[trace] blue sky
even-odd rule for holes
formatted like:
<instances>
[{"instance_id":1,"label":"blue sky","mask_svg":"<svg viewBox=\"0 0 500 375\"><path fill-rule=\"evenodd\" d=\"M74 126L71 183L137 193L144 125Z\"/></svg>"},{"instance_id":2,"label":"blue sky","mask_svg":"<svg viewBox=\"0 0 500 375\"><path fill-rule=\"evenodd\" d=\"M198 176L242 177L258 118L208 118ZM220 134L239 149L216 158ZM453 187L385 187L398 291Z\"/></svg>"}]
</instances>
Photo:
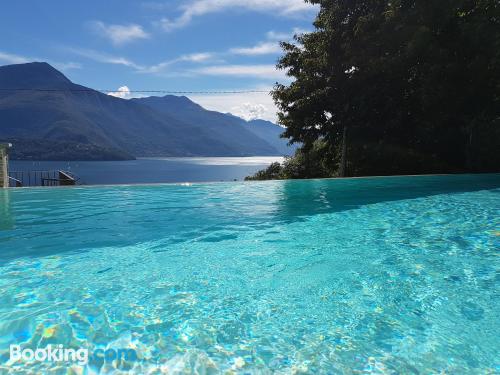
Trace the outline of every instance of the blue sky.
<instances>
[{"instance_id":1,"label":"blue sky","mask_svg":"<svg viewBox=\"0 0 500 375\"><path fill-rule=\"evenodd\" d=\"M2 36L0 47L0 65L36 61L47 61L62 71L73 81L96 89L114 90L122 87L119 96L130 97L126 90L161 90L184 91L270 89L276 81L286 82L283 72L277 71L274 66L280 54L279 40L289 40L294 33L311 30L316 9L302 0L176 0L155 1L109 0L101 1L34 0L30 1L4 1L0 6L0 32ZM276 111L268 94L242 94L238 95L192 95L191 98L208 108L236 114L247 118L258 117L274 120Z\"/></svg>"}]
</instances>

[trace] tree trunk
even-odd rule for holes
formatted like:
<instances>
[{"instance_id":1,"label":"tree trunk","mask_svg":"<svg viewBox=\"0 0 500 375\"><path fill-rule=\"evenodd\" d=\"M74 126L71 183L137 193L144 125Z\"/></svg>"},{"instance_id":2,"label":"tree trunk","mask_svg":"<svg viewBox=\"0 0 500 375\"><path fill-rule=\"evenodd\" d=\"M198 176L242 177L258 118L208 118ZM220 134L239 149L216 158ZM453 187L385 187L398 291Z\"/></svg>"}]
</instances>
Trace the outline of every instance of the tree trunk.
<instances>
[{"instance_id":1,"label":"tree trunk","mask_svg":"<svg viewBox=\"0 0 500 375\"><path fill-rule=\"evenodd\" d=\"M347 142L346 138L347 134L347 128L348 127L344 126L343 131L342 148L341 159L340 168L340 172L339 170L340 177L346 177L347 169L347 159L346 155L347 149Z\"/></svg>"},{"instance_id":2,"label":"tree trunk","mask_svg":"<svg viewBox=\"0 0 500 375\"><path fill-rule=\"evenodd\" d=\"M466 160L465 163L465 167L466 171L470 172L473 171L474 167L473 158L473 151L474 153L473 146L473 126L468 129L468 138L465 150L465 156Z\"/></svg>"}]
</instances>

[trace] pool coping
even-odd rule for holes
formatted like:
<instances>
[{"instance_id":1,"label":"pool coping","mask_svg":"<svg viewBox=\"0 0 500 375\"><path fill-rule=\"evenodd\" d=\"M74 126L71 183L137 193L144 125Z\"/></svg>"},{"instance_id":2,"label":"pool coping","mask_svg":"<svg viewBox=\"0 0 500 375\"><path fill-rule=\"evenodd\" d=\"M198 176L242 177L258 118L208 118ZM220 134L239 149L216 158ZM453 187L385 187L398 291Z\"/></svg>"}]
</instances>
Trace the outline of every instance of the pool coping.
<instances>
[{"instance_id":1,"label":"pool coping","mask_svg":"<svg viewBox=\"0 0 500 375\"><path fill-rule=\"evenodd\" d=\"M182 186L189 187L195 185L233 184L262 184L283 181L315 181L346 180L371 179L384 178L415 177L464 176L493 175L500 175L500 172L494 173L453 173L431 174L394 175L379 175L369 176L347 177L312 178L310 179L281 179L259 180L239 180L235 181L231 180L225 181L205 181L189 182L190 181L179 182L138 183L110 184L91 184L67 186L38 186L16 187L10 187L1 189L7 191L17 190L38 189L46 190L49 189L75 189L98 188L123 187L136 187L175 186Z\"/></svg>"}]
</instances>

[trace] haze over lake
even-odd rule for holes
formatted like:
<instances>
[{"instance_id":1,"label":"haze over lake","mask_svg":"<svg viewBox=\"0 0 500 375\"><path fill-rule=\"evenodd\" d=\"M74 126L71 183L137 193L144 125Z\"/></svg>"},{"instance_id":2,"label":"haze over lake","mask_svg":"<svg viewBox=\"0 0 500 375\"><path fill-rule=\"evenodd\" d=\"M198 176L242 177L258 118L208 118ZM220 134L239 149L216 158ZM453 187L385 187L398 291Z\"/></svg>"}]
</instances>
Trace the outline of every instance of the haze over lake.
<instances>
[{"instance_id":1,"label":"haze over lake","mask_svg":"<svg viewBox=\"0 0 500 375\"><path fill-rule=\"evenodd\" d=\"M185 157L173 158L141 158L136 160L126 161L22 161L11 160L10 165L10 171L57 170L63 170L72 172L79 178L81 183L90 185L101 184L129 184L152 183L199 182L222 181L241 180L276 161L282 162L283 157Z\"/></svg>"}]
</instances>

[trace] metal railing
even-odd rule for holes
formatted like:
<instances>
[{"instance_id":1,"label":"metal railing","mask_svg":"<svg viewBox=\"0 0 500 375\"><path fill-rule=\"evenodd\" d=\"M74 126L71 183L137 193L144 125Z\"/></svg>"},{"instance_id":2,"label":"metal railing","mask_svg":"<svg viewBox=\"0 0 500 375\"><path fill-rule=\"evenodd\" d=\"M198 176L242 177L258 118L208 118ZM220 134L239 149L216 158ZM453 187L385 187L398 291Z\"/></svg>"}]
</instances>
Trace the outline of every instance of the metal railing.
<instances>
[{"instance_id":1,"label":"metal railing","mask_svg":"<svg viewBox=\"0 0 500 375\"><path fill-rule=\"evenodd\" d=\"M44 171L34 170L36 171L9 171L9 187L25 187L44 186L48 187L53 186L67 186L76 185L78 182L78 178L70 172L58 170Z\"/></svg>"}]
</instances>

